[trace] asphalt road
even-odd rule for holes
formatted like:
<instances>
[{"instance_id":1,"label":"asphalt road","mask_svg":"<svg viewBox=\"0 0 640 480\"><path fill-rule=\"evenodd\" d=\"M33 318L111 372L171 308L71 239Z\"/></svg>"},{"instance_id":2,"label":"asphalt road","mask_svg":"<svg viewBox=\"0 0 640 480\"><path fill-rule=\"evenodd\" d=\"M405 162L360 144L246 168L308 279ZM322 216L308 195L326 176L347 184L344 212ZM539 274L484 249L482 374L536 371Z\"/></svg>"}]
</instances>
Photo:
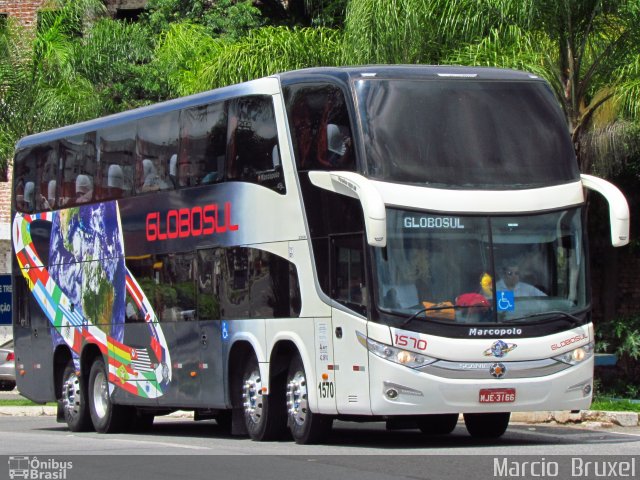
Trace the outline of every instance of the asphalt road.
<instances>
[{"instance_id":1,"label":"asphalt road","mask_svg":"<svg viewBox=\"0 0 640 480\"><path fill-rule=\"evenodd\" d=\"M590 475L574 475L572 462L609 462L603 468L634 461L635 478L640 478L640 428L590 430L580 427L513 424L501 439L490 441L473 439L467 434L463 424L459 424L451 435L429 438L416 431L386 431L383 423L357 424L337 422L327 445L301 446L286 441L261 443L225 435L213 421L197 422L188 419L158 418L151 431L144 434L121 434L71 433L52 416L29 417L0 417L0 456L5 455L9 466L18 457L36 458L47 466L68 460L75 466L66 473L65 480L129 478L159 480L169 478L245 479L255 477L262 479L384 479L399 478L424 479L467 478L472 475L474 480L501 477L500 473L510 473L509 477L541 478L533 474L514 475L505 468L515 468L524 461L536 461L542 469L560 468L559 473L546 478L602 478L592 467ZM0 463L0 479L8 478L9 470Z\"/></svg>"}]
</instances>

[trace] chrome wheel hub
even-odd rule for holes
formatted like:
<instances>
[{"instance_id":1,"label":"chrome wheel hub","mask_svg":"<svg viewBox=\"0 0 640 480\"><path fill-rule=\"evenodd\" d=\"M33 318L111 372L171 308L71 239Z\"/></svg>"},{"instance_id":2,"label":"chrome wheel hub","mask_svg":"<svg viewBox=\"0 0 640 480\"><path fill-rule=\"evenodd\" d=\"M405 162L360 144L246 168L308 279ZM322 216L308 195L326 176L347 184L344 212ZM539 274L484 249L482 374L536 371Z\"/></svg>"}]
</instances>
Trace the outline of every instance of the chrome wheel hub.
<instances>
[{"instance_id":1,"label":"chrome wheel hub","mask_svg":"<svg viewBox=\"0 0 640 480\"><path fill-rule=\"evenodd\" d=\"M306 380L304 372L298 371L290 380L287 386L287 394L286 392L288 415L297 425L303 425L307 418L308 406L308 396Z\"/></svg>"},{"instance_id":2,"label":"chrome wheel hub","mask_svg":"<svg viewBox=\"0 0 640 480\"><path fill-rule=\"evenodd\" d=\"M99 418L104 418L107 413L109 403L108 392L108 386L106 378L103 372L98 372L94 379L93 390L93 406L95 412Z\"/></svg>"},{"instance_id":3,"label":"chrome wheel hub","mask_svg":"<svg viewBox=\"0 0 640 480\"><path fill-rule=\"evenodd\" d=\"M261 377L259 371L256 369L251 372L245 379L242 389L243 406L246 417L250 418L253 423L259 423L263 414L263 398Z\"/></svg>"},{"instance_id":4,"label":"chrome wheel hub","mask_svg":"<svg viewBox=\"0 0 640 480\"><path fill-rule=\"evenodd\" d=\"M74 373L67 378L62 387L62 398L63 408L69 418L74 418L79 415L82 399L79 379L77 375Z\"/></svg>"}]
</instances>

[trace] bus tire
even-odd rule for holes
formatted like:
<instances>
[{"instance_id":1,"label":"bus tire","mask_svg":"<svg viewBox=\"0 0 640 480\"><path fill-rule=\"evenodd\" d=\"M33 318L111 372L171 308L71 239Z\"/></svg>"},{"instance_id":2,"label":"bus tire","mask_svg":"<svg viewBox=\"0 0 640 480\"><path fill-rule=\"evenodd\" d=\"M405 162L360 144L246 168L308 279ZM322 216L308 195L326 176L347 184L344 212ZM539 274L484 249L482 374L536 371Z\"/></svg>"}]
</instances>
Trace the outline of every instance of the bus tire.
<instances>
[{"instance_id":1,"label":"bus tire","mask_svg":"<svg viewBox=\"0 0 640 480\"><path fill-rule=\"evenodd\" d=\"M90 431L92 426L87 403L86 389L83 384L81 377L77 373L73 360L69 360L64 369L62 379L61 397L59 403L63 413L63 417L69 429L73 432Z\"/></svg>"},{"instance_id":2,"label":"bus tire","mask_svg":"<svg viewBox=\"0 0 640 480\"><path fill-rule=\"evenodd\" d=\"M245 363L243 369L241 387L242 408L245 425L251 439L257 441L280 440L286 430L285 407L283 400L278 405L276 391L269 395L263 395L263 384L256 356L251 356Z\"/></svg>"},{"instance_id":3,"label":"bus tire","mask_svg":"<svg viewBox=\"0 0 640 480\"><path fill-rule=\"evenodd\" d=\"M132 410L125 406L113 404L109 396L108 375L105 365L102 359L98 358L92 364L89 377L88 391L89 407L91 419L95 430L99 433L113 433L123 431L127 420L132 420Z\"/></svg>"},{"instance_id":4,"label":"bus tire","mask_svg":"<svg viewBox=\"0 0 640 480\"><path fill-rule=\"evenodd\" d=\"M510 418L510 412L504 412L500 413L464 413L464 420L468 433L475 438L497 438L503 435L507 429Z\"/></svg>"},{"instance_id":5,"label":"bus tire","mask_svg":"<svg viewBox=\"0 0 640 480\"><path fill-rule=\"evenodd\" d=\"M298 354L292 358L287 375L286 400L287 398L287 422L293 438L297 444L313 444L322 442L326 440L332 428L333 418L329 416L315 413L312 412L308 404L308 384L303 364Z\"/></svg>"},{"instance_id":6,"label":"bus tire","mask_svg":"<svg viewBox=\"0 0 640 480\"><path fill-rule=\"evenodd\" d=\"M443 435L450 434L456 427L459 415L457 414L434 414L432 415L425 415L419 416L416 423L423 434L430 435Z\"/></svg>"}]
</instances>

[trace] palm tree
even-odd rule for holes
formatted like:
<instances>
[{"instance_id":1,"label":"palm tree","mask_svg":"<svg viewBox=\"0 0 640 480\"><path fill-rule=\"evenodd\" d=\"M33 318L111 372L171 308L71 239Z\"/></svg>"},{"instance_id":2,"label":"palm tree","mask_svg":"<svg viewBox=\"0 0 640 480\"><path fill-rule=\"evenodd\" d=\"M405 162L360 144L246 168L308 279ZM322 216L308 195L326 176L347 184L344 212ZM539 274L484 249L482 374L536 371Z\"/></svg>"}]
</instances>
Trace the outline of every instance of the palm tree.
<instances>
[{"instance_id":1,"label":"palm tree","mask_svg":"<svg viewBox=\"0 0 640 480\"><path fill-rule=\"evenodd\" d=\"M348 58L356 63L452 63L468 65L486 65L527 70L542 76L549 81L564 111L573 140L581 170L609 175L631 150L640 151L637 133L640 120L640 4L633 0L351 0L347 13L345 38Z\"/></svg>"},{"instance_id":2,"label":"palm tree","mask_svg":"<svg viewBox=\"0 0 640 480\"><path fill-rule=\"evenodd\" d=\"M323 65L336 65L340 62L342 42L340 32L325 28L307 28L265 27L253 30L241 39L212 38L203 26L187 23L176 23L167 31L159 45L156 54L157 68L164 73L168 79L172 95L185 95L253 79L286 70Z\"/></svg>"},{"instance_id":3,"label":"palm tree","mask_svg":"<svg viewBox=\"0 0 640 480\"><path fill-rule=\"evenodd\" d=\"M99 112L94 90L90 82L73 68L74 42L82 22L100 13L105 8L100 0L75 0L52 5L59 8L43 13L37 32L30 31L11 22L0 35L0 106L0 168L5 172L8 159L12 156L15 142L23 136L94 116Z\"/></svg>"}]
</instances>

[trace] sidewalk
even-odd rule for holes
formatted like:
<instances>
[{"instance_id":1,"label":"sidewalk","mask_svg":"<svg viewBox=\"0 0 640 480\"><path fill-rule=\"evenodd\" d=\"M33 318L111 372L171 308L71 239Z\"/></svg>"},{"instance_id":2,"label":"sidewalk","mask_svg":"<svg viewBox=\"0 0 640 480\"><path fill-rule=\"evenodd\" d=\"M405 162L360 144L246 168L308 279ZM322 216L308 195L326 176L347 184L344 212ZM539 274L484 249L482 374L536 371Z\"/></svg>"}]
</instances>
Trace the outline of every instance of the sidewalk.
<instances>
[{"instance_id":1,"label":"sidewalk","mask_svg":"<svg viewBox=\"0 0 640 480\"><path fill-rule=\"evenodd\" d=\"M576 414L565 411L514 412L511 416L511 422L517 423L538 424L550 423L563 424L581 424L595 428L605 428L614 426L631 427L640 426L639 414L635 412L617 412L584 410ZM0 416L56 416L56 406L0 406ZM193 418L193 412L185 411L177 411L167 416L174 418Z\"/></svg>"}]
</instances>

